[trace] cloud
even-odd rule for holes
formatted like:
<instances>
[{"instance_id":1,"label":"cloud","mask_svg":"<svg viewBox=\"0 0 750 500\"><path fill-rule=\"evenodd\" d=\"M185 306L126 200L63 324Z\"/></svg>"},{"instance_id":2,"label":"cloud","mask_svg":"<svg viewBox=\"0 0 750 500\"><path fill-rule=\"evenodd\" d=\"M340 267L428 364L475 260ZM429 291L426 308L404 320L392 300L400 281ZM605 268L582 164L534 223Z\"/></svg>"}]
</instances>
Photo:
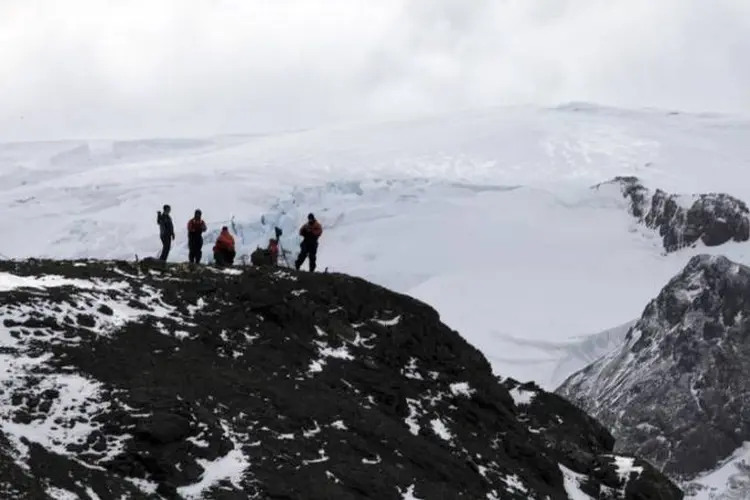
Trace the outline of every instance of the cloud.
<instances>
[{"instance_id":1,"label":"cloud","mask_svg":"<svg viewBox=\"0 0 750 500\"><path fill-rule=\"evenodd\" d=\"M460 108L513 104L555 104L573 100L632 107L653 106L686 110L750 113L750 67L745 62L750 49L750 2L743 0L492 0L161 0L0 0L0 128L6 138L121 137L200 135L296 128L347 120L392 117Z\"/></svg>"}]
</instances>

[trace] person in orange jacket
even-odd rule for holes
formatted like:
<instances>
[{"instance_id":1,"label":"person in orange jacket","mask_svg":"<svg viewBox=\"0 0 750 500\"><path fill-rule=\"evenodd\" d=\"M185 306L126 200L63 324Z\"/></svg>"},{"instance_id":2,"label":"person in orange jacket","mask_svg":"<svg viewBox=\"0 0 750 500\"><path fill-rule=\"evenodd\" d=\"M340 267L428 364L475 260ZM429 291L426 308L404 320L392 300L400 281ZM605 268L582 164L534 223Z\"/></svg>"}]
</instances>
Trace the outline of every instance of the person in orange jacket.
<instances>
[{"instance_id":1,"label":"person in orange jacket","mask_svg":"<svg viewBox=\"0 0 750 500\"><path fill-rule=\"evenodd\" d=\"M202 218L202 211L198 208L195 212L194 217L188 221L187 227L188 235L189 259L189 263L199 263L202 256L203 238L203 234L207 229L205 222Z\"/></svg>"},{"instance_id":2,"label":"person in orange jacket","mask_svg":"<svg viewBox=\"0 0 750 500\"><path fill-rule=\"evenodd\" d=\"M303 239L301 243L301 250L295 262L295 269L299 270L306 258L309 258L309 271L314 273L316 266L316 259L318 247L318 241L323 231L321 224L316 219L311 212L308 216L308 222L301 227L299 233Z\"/></svg>"},{"instance_id":3,"label":"person in orange jacket","mask_svg":"<svg viewBox=\"0 0 750 500\"><path fill-rule=\"evenodd\" d=\"M219 235L213 248L214 258L216 264L222 267L232 265L236 255L234 238L230 233L227 226L223 226L220 235Z\"/></svg>"}]
</instances>

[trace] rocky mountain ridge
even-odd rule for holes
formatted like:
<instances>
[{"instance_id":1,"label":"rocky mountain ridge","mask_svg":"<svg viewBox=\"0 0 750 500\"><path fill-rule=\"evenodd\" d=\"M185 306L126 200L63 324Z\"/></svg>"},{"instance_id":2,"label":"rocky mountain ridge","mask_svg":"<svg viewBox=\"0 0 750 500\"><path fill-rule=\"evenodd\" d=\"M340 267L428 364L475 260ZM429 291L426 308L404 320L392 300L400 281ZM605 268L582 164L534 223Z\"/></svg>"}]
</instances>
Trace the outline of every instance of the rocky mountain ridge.
<instances>
[{"instance_id":1,"label":"rocky mountain ridge","mask_svg":"<svg viewBox=\"0 0 750 500\"><path fill-rule=\"evenodd\" d=\"M622 176L594 186L595 190L607 186L616 186L629 201L629 212L648 228L657 230L662 238L663 248L669 253L691 246L700 241L707 246L717 246L730 241L741 242L750 240L750 211L745 202L725 193L682 194L671 194L659 189L653 191L646 187L639 178L631 176Z\"/></svg>"},{"instance_id":2,"label":"rocky mountain ridge","mask_svg":"<svg viewBox=\"0 0 750 500\"><path fill-rule=\"evenodd\" d=\"M676 480L689 481L728 458L750 440L750 284L750 268L720 256L699 255L690 259L688 263L645 308L641 317L629 330L622 346L571 376L555 392L574 402L604 424L617 438L616 450L640 455Z\"/></svg>"},{"instance_id":3,"label":"rocky mountain ridge","mask_svg":"<svg viewBox=\"0 0 750 500\"><path fill-rule=\"evenodd\" d=\"M19 499L321 499L570 499L682 499L681 490L641 459L613 454L614 439L601 425L561 398L511 380L498 381L484 356L440 322L438 314L425 304L350 276L258 268L221 270L145 263L31 261L0 263L1 366L0 497Z\"/></svg>"}]
</instances>

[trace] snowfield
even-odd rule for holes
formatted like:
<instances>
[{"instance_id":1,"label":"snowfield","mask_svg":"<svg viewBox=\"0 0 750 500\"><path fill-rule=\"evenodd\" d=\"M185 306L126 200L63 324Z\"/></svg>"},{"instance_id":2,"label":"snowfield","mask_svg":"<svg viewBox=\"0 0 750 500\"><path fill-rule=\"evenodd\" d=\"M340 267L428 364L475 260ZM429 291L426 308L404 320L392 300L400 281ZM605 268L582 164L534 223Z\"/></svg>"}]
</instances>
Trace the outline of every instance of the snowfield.
<instances>
[{"instance_id":1,"label":"snowfield","mask_svg":"<svg viewBox=\"0 0 750 500\"><path fill-rule=\"evenodd\" d=\"M177 140L16 143L0 145L0 202L6 219L0 253L8 257L125 258L156 256L160 247L155 213L165 203L171 204L178 237L169 260L184 261L187 257L185 226L195 208L201 208L209 225L204 252L205 261L222 224L231 225L245 254L266 243L276 224L284 229L283 247L298 252L296 231L309 211L315 212L326 228L319 253L319 269L352 273L424 300L440 310L442 318L488 355L498 374L537 382L550 389L618 341L618 336L595 335L636 319L649 299L701 248L663 257L658 234L636 225L620 192L610 187L595 191L590 187L618 175L637 175L651 187L676 192L723 191L750 200L750 187L735 181L750 164L750 121L716 116L701 116L652 111L627 111L572 103L555 109L505 108L404 122L368 124L267 136L241 136ZM727 244L716 250L744 262L746 244Z\"/></svg>"},{"instance_id":2,"label":"snowfield","mask_svg":"<svg viewBox=\"0 0 750 500\"><path fill-rule=\"evenodd\" d=\"M0 253L6 257L127 258L155 256L160 248L155 212L170 203L178 236L169 261L187 261L186 223L196 208L202 209L209 228L204 249L204 262L222 224L231 225L244 254L265 243L277 224L285 230L281 245L297 254L296 231L308 212L314 212L325 227L318 258L319 269L355 274L426 301L440 312L442 319L485 353L498 375L534 381L550 391L566 377L616 345L651 298L696 252L721 253L746 264L749 245L733 243L710 249L697 248L664 255L658 234L635 223L620 192L608 186L597 191L591 186L619 175L637 175L650 187L677 193L723 191L750 202L750 184L743 182L750 168L750 120L712 115L690 115L654 110L627 111L584 104L572 104L555 108L503 108L401 122L366 124L266 136L232 136L179 140L107 141L103 140L0 144L0 203L4 216Z\"/></svg>"}]
</instances>

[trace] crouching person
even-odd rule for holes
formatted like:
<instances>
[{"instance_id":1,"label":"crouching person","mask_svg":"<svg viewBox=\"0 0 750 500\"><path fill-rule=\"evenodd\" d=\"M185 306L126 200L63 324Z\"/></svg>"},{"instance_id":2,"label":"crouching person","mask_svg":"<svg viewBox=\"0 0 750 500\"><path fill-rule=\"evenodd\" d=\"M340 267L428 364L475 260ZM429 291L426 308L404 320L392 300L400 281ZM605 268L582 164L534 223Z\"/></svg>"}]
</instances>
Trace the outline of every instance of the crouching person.
<instances>
[{"instance_id":1,"label":"crouching person","mask_svg":"<svg viewBox=\"0 0 750 500\"><path fill-rule=\"evenodd\" d=\"M268 247L266 251L270 254L271 265L276 266L278 262L279 248L277 239L270 238Z\"/></svg>"},{"instance_id":2,"label":"crouching person","mask_svg":"<svg viewBox=\"0 0 750 500\"><path fill-rule=\"evenodd\" d=\"M233 237L229 232L228 227L224 226L221 231L220 235L219 235L213 248L214 259L216 264L221 267L232 266L236 255L235 246L235 241Z\"/></svg>"}]
</instances>

